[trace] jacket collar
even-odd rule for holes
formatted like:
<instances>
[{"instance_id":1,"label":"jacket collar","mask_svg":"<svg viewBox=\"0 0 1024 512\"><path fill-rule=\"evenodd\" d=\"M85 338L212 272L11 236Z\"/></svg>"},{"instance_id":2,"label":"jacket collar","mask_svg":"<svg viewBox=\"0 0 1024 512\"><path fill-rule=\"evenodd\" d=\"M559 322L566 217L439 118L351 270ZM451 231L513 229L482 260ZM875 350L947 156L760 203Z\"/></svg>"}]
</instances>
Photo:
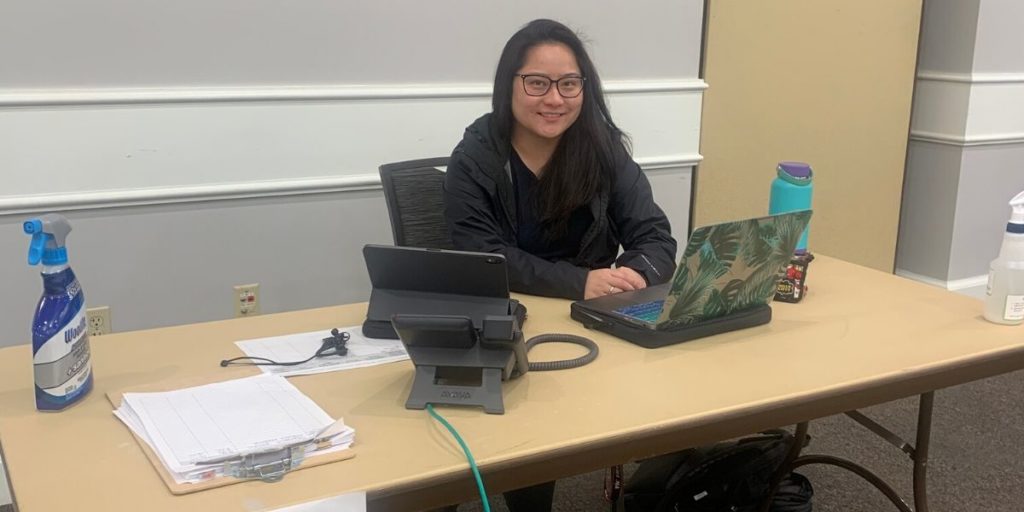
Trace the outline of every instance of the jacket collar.
<instances>
[{"instance_id":1,"label":"jacket collar","mask_svg":"<svg viewBox=\"0 0 1024 512\"><path fill-rule=\"evenodd\" d=\"M462 152L476 163L479 171L497 184L496 188L506 216L506 220L514 232L519 231L516 220L516 207L512 185L509 158L511 151L511 143L500 136L492 115L488 113L479 118L466 128L460 147ZM606 215L610 199L608 187L602 187L599 193L590 204L590 210L595 220L581 241L580 256L594 253L592 246L599 243L599 235L606 233L609 227ZM591 267L595 262L585 257L578 257L573 263Z\"/></svg>"},{"instance_id":2,"label":"jacket collar","mask_svg":"<svg viewBox=\"0 0 1024 512\"><path fill-rule=\"evenodd\" d=\"M516 214L516 207L512 188L511 173L509 158L511 150L511 143L500 136L492 115L488 113L479 118L466 128L461 145L462 151L477 164L479 171L496 183L500 201L506 214L506 219L512 227L513 231L517 231Z\"/></svg>"}]
</instances>

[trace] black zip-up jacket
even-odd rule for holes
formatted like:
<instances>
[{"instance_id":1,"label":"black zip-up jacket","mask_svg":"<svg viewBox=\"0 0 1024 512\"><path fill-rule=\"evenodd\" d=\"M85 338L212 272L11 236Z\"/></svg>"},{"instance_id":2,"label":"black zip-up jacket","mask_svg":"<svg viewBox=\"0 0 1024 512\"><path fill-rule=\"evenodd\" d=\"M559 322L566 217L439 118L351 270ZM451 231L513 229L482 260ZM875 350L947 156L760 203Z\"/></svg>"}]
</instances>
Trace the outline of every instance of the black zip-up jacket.
<instances>
[{"instance_id":1,"label":"black zip-up jacket","mask_svg":"<svg viewBox=\"0 0 1024 512\"><path fill-rule=\"evenodd\" d=\"M451 156L444 183L446 219L454 246L460 250L499 253L506 257L511 290L530 294L577 299L583 298L588 270L611 267L612 263L634 269L651 284L667 283L675 269L676 240L671 236L669 223L664 213L654 202L649 182L644 174L623 148L618 157L612 185L589 203L594 221L583 237L578 255L571 260L549 261L517 248L516 204L509 166L510 142L499 138L490 114L486 114L470 125ZM620 244L625 251L616 258Z\"/></svg>"}]
</instances>

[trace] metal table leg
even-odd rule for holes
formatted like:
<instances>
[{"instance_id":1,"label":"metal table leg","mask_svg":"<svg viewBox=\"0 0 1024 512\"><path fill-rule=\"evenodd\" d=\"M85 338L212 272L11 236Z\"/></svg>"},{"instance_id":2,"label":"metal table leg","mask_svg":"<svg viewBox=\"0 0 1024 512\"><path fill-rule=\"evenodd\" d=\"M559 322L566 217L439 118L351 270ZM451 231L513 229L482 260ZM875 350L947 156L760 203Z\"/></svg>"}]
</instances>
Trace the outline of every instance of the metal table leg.
<instances>
[{"instance_id":1,"label":"metal table leg","mask_svg":"<svg viewBox=\"0 0 1024 512\"><path fill-rule=\"evenodd\" d=\"M916 450L912 458L914 462L914 468L913 483L915 508L917 512L928 512L927 489L926 475L930 443L930 435L932 423L934 392L930 392L920 395L916 443Z\"/></svg>"},{"instance_id":2,"label":"metal table leg","mask_svg":"<svg viewBox=\"0 0 1024 512\"><path fill-rule=\"evenodd\" d=\"M913 463L913 479L914 509L910 507L887 482L866 468L851 461L837 457L824 455L799 455L806 442L808 422L797 424L792 448L779 471L773 476L771 493L762 504L761 512L769 512L772 498L782 478L797 467L812 464L829 464L847 470L859 476L883 493L901 512L928 512L926 476L933 408L934 392L928 392L920 395L916 437L916 448L903 440L897 435L858 411L847 411L848 416L909 455Z\"/></svg>"},{"instance_id":3,"label":"metal table leg","mask_svg":"<svg viewBox=\"0 0 1024 512\"><path fill-rule=\"evenodd\" d=\"M915 512L911 508L888 483L873 473L862 466L846 459L832 456L822 455L807 455L797 459L791 467L795 469L801 466L811 464L825 464L835 466L849 471L861 477L880 491L902 512Z\"/></svg>"}]
</instances>

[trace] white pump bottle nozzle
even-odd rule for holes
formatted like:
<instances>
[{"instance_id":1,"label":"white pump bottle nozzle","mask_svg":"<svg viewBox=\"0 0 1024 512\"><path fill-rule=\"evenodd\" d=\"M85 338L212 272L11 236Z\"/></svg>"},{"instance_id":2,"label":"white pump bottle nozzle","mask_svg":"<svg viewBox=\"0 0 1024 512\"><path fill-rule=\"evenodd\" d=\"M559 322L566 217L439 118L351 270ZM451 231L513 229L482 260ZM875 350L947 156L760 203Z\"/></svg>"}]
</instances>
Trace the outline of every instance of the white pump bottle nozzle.
<instances>
[{"instance_id":1,"label":"white pump bottle nozzle","mask_svg":"<svg viewBox=\"0 0 1024 512\"><path fill-rule=\"evenodd\" d=\"M1012 215L1011 213L1010 223L1015 224L1020 224L1024 225L1024 191L1023 191L1011 199L1009 203L1012 209Z\"/></svg>"}]
</instances>

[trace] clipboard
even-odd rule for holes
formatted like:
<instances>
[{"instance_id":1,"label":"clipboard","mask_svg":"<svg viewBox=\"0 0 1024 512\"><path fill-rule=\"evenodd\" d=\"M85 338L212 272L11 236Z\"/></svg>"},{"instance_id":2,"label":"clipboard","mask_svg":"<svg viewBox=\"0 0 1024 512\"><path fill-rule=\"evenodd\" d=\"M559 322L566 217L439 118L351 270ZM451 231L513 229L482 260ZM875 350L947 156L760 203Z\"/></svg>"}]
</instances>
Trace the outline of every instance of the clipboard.
<instances>
[{"instance_id":1,"label":"clipboard","mask_svg":"<svg viewBox=\"0 0 1024 512\"><path fill-rule=\"evenodd\" d=\"M195 483L177 483L173 477L153 450L126 425L119 421L130 433L169 491L175 495L182 495L249 481L261 481L258 479L249 479L221 476ZM132 387L124 390L107 392L105 396L115 409L121 406L125 392L161 392L225 381L232 379L253 376L252 372L246 369L242 371L231 371L215 376L197 377L165 381ZM300 464L288 471L290 472L353 458L357 453L351 448L323 454L317 454L303 458Z\"/></svg>"}]
</instances>

